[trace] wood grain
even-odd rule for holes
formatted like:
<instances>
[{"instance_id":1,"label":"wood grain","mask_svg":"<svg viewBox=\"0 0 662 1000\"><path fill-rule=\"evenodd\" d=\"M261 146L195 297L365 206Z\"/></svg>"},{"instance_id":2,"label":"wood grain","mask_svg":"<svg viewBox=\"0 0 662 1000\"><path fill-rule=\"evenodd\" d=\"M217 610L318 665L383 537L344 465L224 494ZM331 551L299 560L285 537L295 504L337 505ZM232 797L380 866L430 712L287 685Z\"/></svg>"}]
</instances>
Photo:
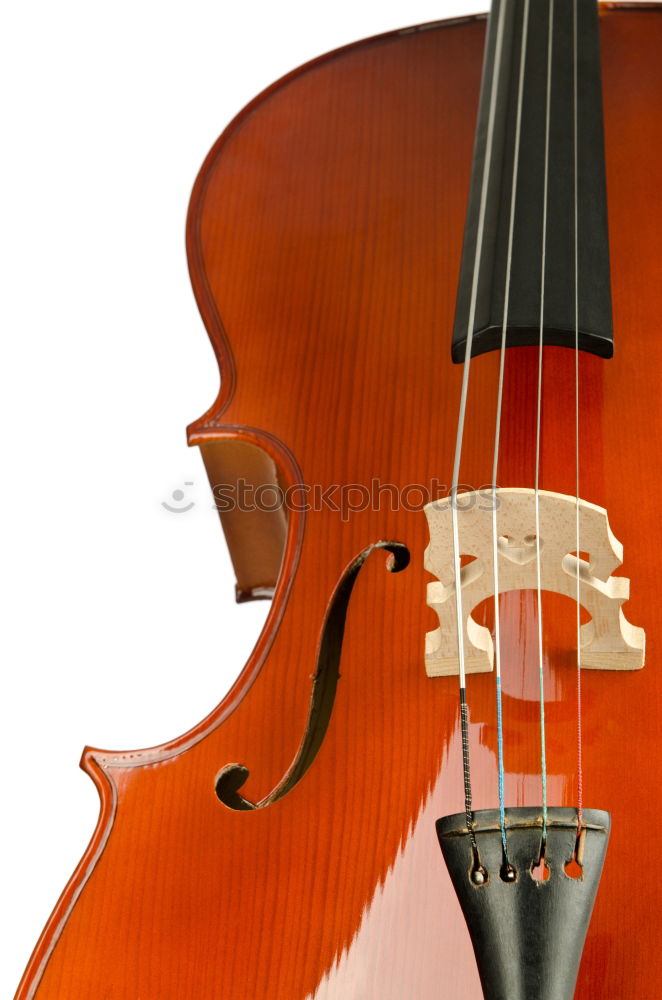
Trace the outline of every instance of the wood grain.
<instances>
[{"instance_id":1,"label":"wood grain","mask_svg":"<svg viewBox=\"0 0 662 1000\"><path fill-rule=\"evenodd\" d=\"M464 1000L481 996L468 936L436 843L434 821L462 808L457 692L454 678L427 678L423 665L424 635L436 623L425 603L426 516L384 503L343 517L331 508L290 514L285 540L279 522L259 525L272 554L263 566L250 550L250 529L230 539L245 578L266 586L282 553L273 607L253 654L228 697L192 731L158 748L122 754L86 749L82 762L101 793L101 815L92 842L45 929L17 993L17 1000ZM220 395L189 431L190 443L202 446L212 477L238 441L263 449L281 484L440 484L449 483L461 371L450 364L450 342L484 40L484 20L469 19L386 36L333 53L271 87L233 122L210 153L194 189L187 232L193 286L222 371ZM657 995L656 807L662 618L659 599L660 372L662 345L654 326L662 312L659 252L662 127L662 16L658 9L607 9L601 19L616 356L611 362L581 356L582 497L609 510L610 525L625 547L632 590L627 616L647 631L648 665L637 673L587 672L584 679L585 804L612 812L612 838L575 995L636 1000ZM352 594L334 711L323 745L302 781L274 804L255 811L230 810L216 797L215 780L226 764L241 763L251 772L241 793L258 802L277 786L297 753L308 720L312 673L327 603L344 570L365 547L382 538L404 542L413 556L408 570L389 575L379 552L368 559ZM538 803L535 601L525 590L502 597L507 800L511 806ZM575 804L574 608L567 598L546 594L544 621L550 803ZM573 353L550 347L544 365L542 488L573 494ZM536 352L527 347L508 354L501 453L502 485L533 485ZM461 481L476 489L490 481L497 358L488 354L473 363ZM475 808L497 805L494 678L484 674L468 679ZM210 656L223 657L223 635ZM478 620L490 625L488 605Z\"/></svg>"}]
</instances>

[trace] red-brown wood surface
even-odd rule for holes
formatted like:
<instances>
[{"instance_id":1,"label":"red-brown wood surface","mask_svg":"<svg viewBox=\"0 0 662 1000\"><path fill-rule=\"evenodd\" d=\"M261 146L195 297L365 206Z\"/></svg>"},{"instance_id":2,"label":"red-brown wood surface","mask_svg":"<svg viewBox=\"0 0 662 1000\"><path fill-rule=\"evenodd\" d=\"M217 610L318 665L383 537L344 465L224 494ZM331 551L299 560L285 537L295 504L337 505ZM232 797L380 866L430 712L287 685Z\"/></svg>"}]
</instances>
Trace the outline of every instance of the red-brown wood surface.
<instances>
[{"instance_id":1,"label":"red-brown wood surface","mask_svg":"<svg viewBox=\"0 0 662 1000\"><path fill-rule=\"evenodd\" d=\"M157 749L123 754L86 750L83 763L101 792L102 811L95 837L38 944L17 996L21 1000L401 1000L478 1000L481 993L468 935L435 839L434 819L462 808L457 686L453 678L429 679L423 669L423 635L435 622L425 603L425 516L386 503L343 517L330 509L292 515L272 612L253 655L229 696L192 732ZM218 401L189 431L213 455L227 440L246 439L273 456L284 484L449 483L461 371L450 363L449 346L480 78L485 21L476 18L373 39L319 60L271 88L231 124L206 161L193 193L188 245L195 291L224 377ZM612 837L575 996L641 1000L658 996L656 804L662 615L658 596L662 338L655 333L662 306L658 250L662 180L662 11L616 8L602 11L602 45L616 353L612 362L581 356L582 497L607 508L614 533L625 545L624 573L633 581L625 615L648 632L647 666L637 673L584 672L585 803L613 813ZM275 788L295 756L306 726L317 645L327 603L346 565L369 543L386 538L405 542L413 556L408 570L388 575L383 554L373 554L359 576L350 605L334 714L320 751L302 781L276 803L248 813L230 810L214 794L220 768L236 761L251 770L242 792L256 802ZM539 802L535 600L525 591L503 599L506 791L509 806ZM574 609L569 601L545 595L544 616L550 804L575 805ZM571 351L545 350L542 488L574 494L574 359ZM533 486L536 351L508 352L500 480L504 486ZM476 488L490 481L498 358L489 354L473 362L461 480ZM475 808L497 805L494 677L468 678Z\"/></svg>"}]
</instances>

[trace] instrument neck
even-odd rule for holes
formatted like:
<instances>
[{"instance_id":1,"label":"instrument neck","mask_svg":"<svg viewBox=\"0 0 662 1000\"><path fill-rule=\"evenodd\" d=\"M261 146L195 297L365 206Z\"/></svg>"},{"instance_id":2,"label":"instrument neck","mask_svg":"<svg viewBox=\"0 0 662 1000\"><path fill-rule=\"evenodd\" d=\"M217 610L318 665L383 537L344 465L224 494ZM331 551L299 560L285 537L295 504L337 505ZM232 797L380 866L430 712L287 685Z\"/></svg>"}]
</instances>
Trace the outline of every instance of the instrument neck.
<instances>
[{"instance_id":1,"label":"instrument neck","mask_svg":"<svg viewBox=\"0 0 662 1000\"><path fill-rule=\"evenodd\" d=\"M541 294L544 294L543 328L544 343L575 348L575 328L578 319L580 348L608 358L613 352L598 13L596 0L495 0L490 17L452 347L453 361L462 362L471 318L472 287L477 282L473 327L472 356L499 348L505 321L508 347L538 344L541 321ZM486 198L482 228L479 224L481 197ZM578 288L578 317L575 313L575 281ZM499 26L500 4L506 4ZM487 159L487 186L483 183Z\"/></svg>"}]
</instances>

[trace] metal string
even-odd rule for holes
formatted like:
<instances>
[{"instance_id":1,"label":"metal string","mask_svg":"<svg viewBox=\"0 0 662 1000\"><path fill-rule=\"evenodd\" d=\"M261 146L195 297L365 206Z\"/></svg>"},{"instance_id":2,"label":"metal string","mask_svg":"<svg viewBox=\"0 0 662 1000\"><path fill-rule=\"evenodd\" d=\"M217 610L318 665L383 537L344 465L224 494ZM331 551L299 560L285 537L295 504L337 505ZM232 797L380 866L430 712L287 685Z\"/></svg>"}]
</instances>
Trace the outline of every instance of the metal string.
<instances>
[{"instance_id":1,"label":"metal string","mask_svg":"<svg viewBox=\"0 0 662 1000\"><path fill-rule=\"evenodd\" d=\"M539 687L540 703L540 738L542 817L541 857L544 852L547 834L547 784L545 718L543 640L541 561L539 488L540 470L543 357L545 282L546 266L546 250L549 162L553 36L554 0L550 0L548 28L547 78L545 133L545 153L542 246L540 315L538 355L538 376L536 422L535 487L535 515L538 645Z\"/></svg>"},{"instance_id":2,"label":"metal string","mask_svg":"<svg viewBox=\"0 0 662 1000\"><path fill-rule=\"evenodd\" d=\"M497 512L497 482L500 442L508 317L517 183L518 177L525 66L527 45L529 6L529 0L524 0L518 88L511 197L502 329L501 334L500 357L492 477L492 526L494 593L496 701L497 713L498 780L499 813L504 862L508 864L507 840L505 822L505 792L503 723L502 708L500 622Z\"/></svg>"},{"instance_id":3,"label":"metal string","mask_svg":"<svg viewBox=\"0 0 662 1000\"><path fill-rule=\"evenodd\" d=\"M472 351L474 321L476 308L490 169L492 158L499 72L501 67L506 0L500 3L491 86L485 157L483 168L475 253L461 391L450 497L451 503L454 575L456 606L456 622L458 643L459 682L461 733L466 820L475 859L478 858L473 818L469 743L468 708L466 698L466 675L461 585L460 546L457 510L457 500Z\"/></svg>"},{"instance_id":4,"label":"metal string","mask_svg":"<svg viewBox=\"0 0 662 1000\"><path fill-rule=\"evenodd\" d=\"M577 0L573 0L573 107L574 179L574 274L575 296L575 451L576 489L576 615L577 641L577 799L578 831L583 827L583 756L581 690L581 623L580 578L580 476L579 453L579 314L578 211L578 67L577 44Z\"/></svg>"}]
</instances>

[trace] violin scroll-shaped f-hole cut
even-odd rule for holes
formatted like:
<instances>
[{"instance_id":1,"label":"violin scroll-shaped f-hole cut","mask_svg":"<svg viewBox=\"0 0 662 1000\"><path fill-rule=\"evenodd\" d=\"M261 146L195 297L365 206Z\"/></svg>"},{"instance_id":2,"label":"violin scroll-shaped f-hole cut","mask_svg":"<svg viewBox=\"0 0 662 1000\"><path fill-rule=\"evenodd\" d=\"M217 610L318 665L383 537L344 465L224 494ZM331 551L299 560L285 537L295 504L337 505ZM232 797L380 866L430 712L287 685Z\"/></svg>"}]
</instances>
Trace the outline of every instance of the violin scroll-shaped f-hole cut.
<instances>
[{"instance_id":1,"label":"violin scroll-shaped f-hole cut","mask_svg":"<svg viewBox=\"0 0 662 1000\"><path fill-rule=\"evenodd\" d=\"M294 762L277 786L257 804L242 795L239 790L249 777L249 770L244 764L232 763L225 765L217 776L215 785L217 797L226 807L238 811L247 811L264 808L287 794L303 777L313 762L324 740L332 714L339 677L339 667L347 612L353 588L359 572L370 554L377 549L386 550L389 554L386 565L387 571L395 573L405 570L410 560L409 551L404 544L394 541L378 541L364 548L346 568L331 598L321 632L313 681L310 708L306 728Z\"/></svg>"}]
</instances>

